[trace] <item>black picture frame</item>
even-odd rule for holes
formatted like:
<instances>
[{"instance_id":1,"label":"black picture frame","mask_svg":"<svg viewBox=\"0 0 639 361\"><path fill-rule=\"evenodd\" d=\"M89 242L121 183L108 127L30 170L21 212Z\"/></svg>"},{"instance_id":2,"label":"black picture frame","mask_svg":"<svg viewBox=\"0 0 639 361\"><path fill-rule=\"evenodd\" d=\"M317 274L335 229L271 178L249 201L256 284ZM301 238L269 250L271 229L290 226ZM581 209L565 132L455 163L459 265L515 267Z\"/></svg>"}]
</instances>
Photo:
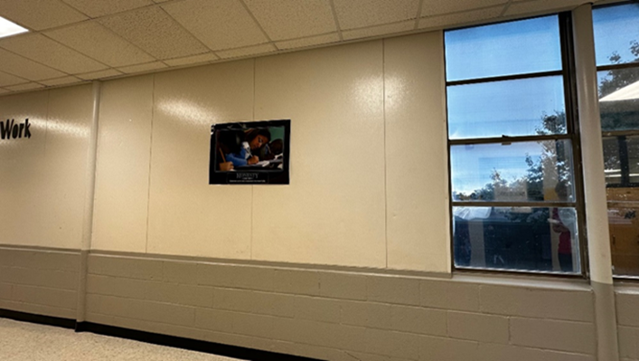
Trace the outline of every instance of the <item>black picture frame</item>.
<instances>
[{"instance_id":1,"label":"black picture frame","mask_svg":"<svg viewBox=\"0 0 639 361\"><path fill-rule=\"evenodd\" d=\"M209 172L209 185L248 185L288 185L290 181L289 169L290 149L290 119L282 119L278 120L270 120L213 124L211 128ZM267 142L257 147L255 139L256 135L268 134L270 138ZM245 161L254 157L260 161L256 164L249 164ZM255 136L251 139L246 138Z\"/></svg>"}]
</instances>

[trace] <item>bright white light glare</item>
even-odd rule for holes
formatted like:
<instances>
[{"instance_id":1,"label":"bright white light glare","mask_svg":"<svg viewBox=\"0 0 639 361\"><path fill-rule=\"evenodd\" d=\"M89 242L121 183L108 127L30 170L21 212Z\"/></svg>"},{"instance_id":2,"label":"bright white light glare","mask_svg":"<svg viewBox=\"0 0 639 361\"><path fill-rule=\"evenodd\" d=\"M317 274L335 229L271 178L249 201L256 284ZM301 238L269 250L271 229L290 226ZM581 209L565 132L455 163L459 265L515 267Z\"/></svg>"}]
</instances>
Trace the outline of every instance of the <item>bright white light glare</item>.
<instances>
[{"instance_id":1,"label":"bright white light glare","mask_svg":"<svg viewBox=\"0 0 639 361\"><path fill-rule=\"evenodd\" d=\"M639 99L639 80L614 92L600 99L601 102L612 101L630 100L635 99Z\"/></svg>"},{"instance_id":2,"label":"bright white light glare","mask_svg":"<svg viewBox=\"0 0 639 361\"><path fill-rule=\"evenodd\" d=\"M4 18L0 17L0 38L9 36L25 32L29 31L28 30Z\"/></svg>"}]
</instances>

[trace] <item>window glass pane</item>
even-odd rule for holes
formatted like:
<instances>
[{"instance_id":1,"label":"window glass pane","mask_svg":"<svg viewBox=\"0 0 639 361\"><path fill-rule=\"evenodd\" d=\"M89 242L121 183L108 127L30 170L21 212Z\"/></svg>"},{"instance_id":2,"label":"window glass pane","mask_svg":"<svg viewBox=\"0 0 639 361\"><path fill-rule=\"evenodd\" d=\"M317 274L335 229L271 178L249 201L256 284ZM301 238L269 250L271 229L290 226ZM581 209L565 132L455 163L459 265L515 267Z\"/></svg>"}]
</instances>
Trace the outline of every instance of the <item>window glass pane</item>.
<instances>
[{"instance_id":1,"label":"window glass pane","mask_svg":"<svg viewBox=\"0 0 639 361\"><path fill-rule=\"evenodd\" d=\"M574 201L573 160L570 140L548 141L513 143L508 145L494 144L460 145L450 146L452 195L454 201L487 201L510 202L537 201Z\"/></svg>"},{"instance_id":2,"label":"window glass pane","mask_svg":"<svg viewBox=\"0 0 639 361\"><path fill-rule=\"evenodd\" d=\"M595 44L596 58L597 66L599 66L622 63L637 62L639 59L639 25L639 4L635 3L597 8L593 10L593 21Z\"/></svg>"},{"instance_id":3,"label":"window glass pane","mask_svg":"<svg viewBox=\"0 0 639 361\"><path fill-rule=\"evenodd\" d=\"M629 183L634 184L639 184L639 136L635 136L631 137L627 137L626 141L628 160Z\"/></svg>"},{"instance_id":4,"label":"window glass pane","mask_svg":"<svg viewBox=\"0 0 639 361\"><path fill-rule=\"evenodd\" d=\"M559 28L557 15L512 22L448 31L445 34L447 80L451 81L518 74L557 70L561 70L561 50L559 38Z\"/></svg>"},{"instance_id":5,"label":"window glass pane","mask_svg":"<svg viewBox=\"0 0 639 361\"><path fill-rule=\"evenodd\" d=\"M577 228L577 216L575 208L488 207L453 207L453 232L455 263L457 267L521 270L564 273L580 273L579 246Z\"/></svg>"},{"instance_id":6,"label":"window glass pane","mask_svg":"<svg viewBox=\"0 0 639 361\"><path fill-rule=\"evenodd\" d=\"M630 187L639 185L639 136L618 136L614 137L603 137L604 159L604 169L607 185Z\"/></svg>"},{"instance_id":7,"label":"window glass pane","mask_svg":"<svg viewBox=\"0 0 639 361\"><path fill-rule=\"evenodd\" d=\"M561 76L556 76L483 83L453 86L447 87L449 138L456 139L490 137L533 135L546 134L566 134L566 125L563 82Z\"/></svg>"},{"instance_id":8,"label":"window glass pane","mask_svg":"<svg viewBox=\"0 0 639 361\"><path fill-rule=\"evenodd\" d=\"M617 188L607 188L609 201L608 209L609 229L610 229L612 261L615 275L634 276L639 276L639 188L631 188L615 187ZM610 200L616 198L620 201Z\"/></svg>"},{"instance_id":9,"label":"window glass pane","mask_svg":"<svg viewBox=\"0 0 639 361\"><path fill-rule=\"evenodd\" d=\"M619 149L619 141L617 137L608 137L603 139L604 161L604 171L606 183L607 185L611 185L620 184L622 181L622 173Z\"/></svg>"},{"instance_id":10,"label":"window glass pane","mask_svg":"<svg viewBox=\"0 0 639 361\"><path fill-rule=\"evenodd\" d=\"M602 131L615 131L639 129L639 67L635 68L619 69L598 72L598 77Z\"/></svg>"}]
</instances>

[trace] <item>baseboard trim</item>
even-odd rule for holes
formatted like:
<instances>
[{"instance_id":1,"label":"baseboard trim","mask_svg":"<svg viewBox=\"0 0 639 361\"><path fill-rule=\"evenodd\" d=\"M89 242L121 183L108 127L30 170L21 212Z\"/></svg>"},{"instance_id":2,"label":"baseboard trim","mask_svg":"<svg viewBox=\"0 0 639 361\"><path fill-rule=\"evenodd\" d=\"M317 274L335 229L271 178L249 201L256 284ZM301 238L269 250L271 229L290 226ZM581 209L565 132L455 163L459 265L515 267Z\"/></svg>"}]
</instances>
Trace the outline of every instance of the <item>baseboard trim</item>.
<instances>
[{"instance_id":1,"label":"baseboard trim","mask_svg":"<svg viewBox=\"0 0 639 361\"><path fill-rule=\"evenodd\" d=\"M17 321L21 321L40 324L65 328L71 329L75 329L76 325L76 321L72 319L63 318L50 316L46 316L22 312L4 309L0 309L0 317L5 318L12 319Z\"/></svg>"},{"instance_id":2,"label":"baseboard trim","mask_svg":"<svg viewBox=\"0 0 639 361\"><path fill-rule=\"evenodd\" d=\"M273 360L284 361L320 361L322 360L248 348L186 338L166 335L88 322L76 322L76 320L28 313L3 309L0 308L0 317L14 320L59 327L73 329L77 332L89 332L101 335L110 336L158 345L178 348L244 360L261 361L269 361Z\"/></svg>"},{"instance_id":3,"label":"baseboard trim","mask_svg":"<svg viewBox=\"0 0 639 361\"><path fill-rule=\"evenodd\" d=\"M282 361L322 361L320 360L272 352L222 344L180 337L135 330L130 329L87 322L79 322L76 327L76 332L90 332L102 335L111 336L154 344L184 349L244 360L265 361L275 360Z\"/></svg>"}]
</instances>

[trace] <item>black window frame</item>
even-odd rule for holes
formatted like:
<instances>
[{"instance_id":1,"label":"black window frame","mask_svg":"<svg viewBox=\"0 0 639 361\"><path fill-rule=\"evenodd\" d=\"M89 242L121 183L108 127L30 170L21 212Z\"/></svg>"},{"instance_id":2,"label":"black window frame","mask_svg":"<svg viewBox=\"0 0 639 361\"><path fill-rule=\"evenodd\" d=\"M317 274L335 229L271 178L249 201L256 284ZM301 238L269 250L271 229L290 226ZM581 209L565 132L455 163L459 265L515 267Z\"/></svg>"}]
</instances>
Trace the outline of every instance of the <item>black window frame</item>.
<instances>
[{"instance_id":1,"label":"black window frame","mask_svg":"<svg viewBox=\"0 0 639 361\"><path fill-rule=\"evenodd\" d=\"M566 117L566 134L514 136L508 136L484 138L449 139L449 124L447 120L448 178L449 185L450 249L452 271L473 273L531 275L550 276L556 278L587 279L589 275L588 252L585 219L583 172L579 126L574 46L572 20L572 16L570 12L557 13L478 25L474 26L446 29L445 32L483 26L514 22L556 15L559 22L559 29L562 70L538 72L450 81L445 76L446 99L448 99L448 87L453 86L493 82L500 81L539 78L547 76L562 76L564 88L564 97ZM529 270L469 267L460 267L455 264L455 251L453 221L453 207L458 206L471 206L491 207L574 207L577 215L580 272L570 273L551 272L540 270ZM461 145L492 144L506 144L544 140L568 140L572 143L574 194L574 202L526 201L519 202L471 201L453 201L453 189L451 171L451 147ZM449 113L447 100L446 109L447 118ZM447 45L444 40L444 50Z\"/></svg>"}]
</instances>

